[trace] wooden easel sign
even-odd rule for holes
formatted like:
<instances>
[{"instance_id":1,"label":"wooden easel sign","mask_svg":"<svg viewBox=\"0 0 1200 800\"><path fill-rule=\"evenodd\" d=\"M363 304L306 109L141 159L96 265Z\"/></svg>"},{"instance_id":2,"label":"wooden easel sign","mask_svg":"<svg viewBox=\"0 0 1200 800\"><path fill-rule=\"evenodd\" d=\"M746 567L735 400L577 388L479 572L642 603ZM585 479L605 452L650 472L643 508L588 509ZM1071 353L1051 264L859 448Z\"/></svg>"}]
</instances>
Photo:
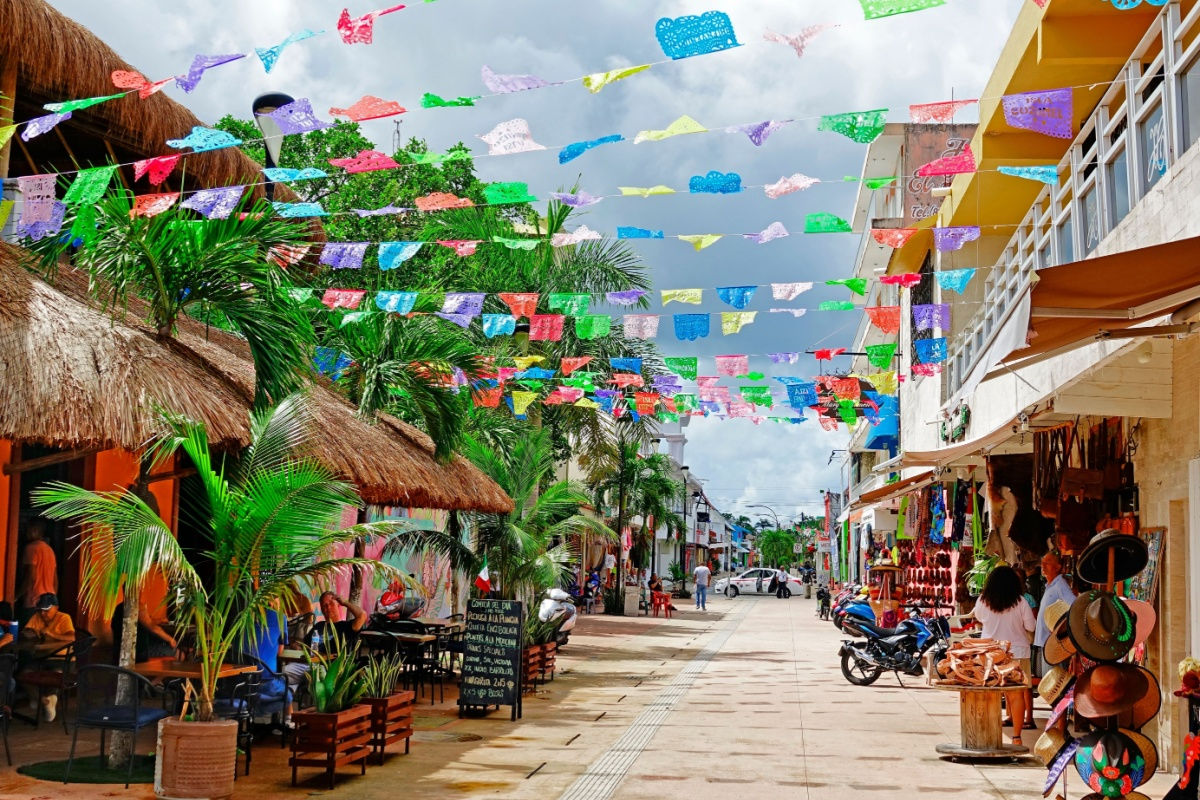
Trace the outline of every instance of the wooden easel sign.
<instances>
[{"instance_id":1,"label":"wooden easel sign","mask_svg":"<svg viewBox=\"0 0 1200 800\"><path fill-rule=\"evenodd\" d=\"M493 706L510 705L512 721L522 716L521 658L524 626L524 605L521 601L471 599L468 604L459 700L459 717L468 709L487 709Z\"/></svg>"}]
</instances>

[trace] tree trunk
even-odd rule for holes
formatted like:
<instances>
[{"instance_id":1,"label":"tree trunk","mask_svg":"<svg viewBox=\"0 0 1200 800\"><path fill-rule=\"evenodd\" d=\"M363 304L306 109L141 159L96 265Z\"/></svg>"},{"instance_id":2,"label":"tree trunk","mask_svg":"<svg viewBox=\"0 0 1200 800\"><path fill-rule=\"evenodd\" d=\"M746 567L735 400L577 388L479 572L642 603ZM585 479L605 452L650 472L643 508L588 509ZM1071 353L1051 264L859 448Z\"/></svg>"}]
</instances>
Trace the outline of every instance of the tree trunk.
<instances>
[{"instance_id":1,"label":"tree trunk","mask_svg":"<svg viewBox=\"0 0 1200 800\"><path fill-rule=\"evenodd\" d=\"M139 604L139 588L127 582L124 589L124 598L121 641L117 644L119 648L118 666L128 669L133 668L136 658L136 645L138 628ZM108 765L111 770L125 769L134 754L135 739L132 733L118 731L113 733L109 748ZM134 681L123 679L119 681L116 701L119 706L133 701Z\"/></svg>"},{"instance_id":2,"label":"tree trunk","mask_svg":"<svg viewBox=\"0 0 1200 800\"><path fill-rule=\"evenodd\" d=\"M451 576L451 615L463 613L460 580L459 571L451 566L450 570ZM458 511L450 510L448 514L447 528L449 533L461 542L462 538L462 528L461 521Z\"/></svg>"},{"instance_id":3,"label":"tree trunk","mask_svg":"<svg viewBox=\"0 0 1200 800\"><path fill-rule=\"evenodd\" d=\"M361 567L355 565L352 569L350 585L348 595L348 600L356 604L360 603L363 589L364 578ZM360 540L354 543L354 558L365 558L365 544ZM367 512L365 508L358 510L356 524L364 524L367 520Z\"/></svg>"},{"instance_id":4,"label":"tree trunk","mask_svg":"<svg viewBox=\"0 0 1200 800\"><path fill-rule=\"evenodd\" d=\"M616 531L618 535L618 552L615 587L617 592L619 615L624 615L624 600L625 602L623 567L624 563L623 528L625 513L626 494L624 482L619 482L618 503L618 513L616 523Z\"/></svg>"}]
</instances>

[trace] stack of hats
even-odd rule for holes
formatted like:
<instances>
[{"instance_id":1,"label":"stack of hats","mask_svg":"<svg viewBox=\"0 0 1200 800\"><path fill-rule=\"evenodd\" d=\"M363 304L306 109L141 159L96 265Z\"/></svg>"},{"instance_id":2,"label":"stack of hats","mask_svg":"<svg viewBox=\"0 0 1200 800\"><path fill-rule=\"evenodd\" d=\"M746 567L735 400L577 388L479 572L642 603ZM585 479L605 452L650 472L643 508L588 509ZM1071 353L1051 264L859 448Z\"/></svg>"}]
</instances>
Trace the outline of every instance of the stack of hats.
<instances>
[{"instance_id":1,"label":"stack of hats","mask_svg":"<svg viewBox=\"0 0 1200 800\"><path fill-rule=\"evenodd\" d=\"M1137 788L1150 780L1158 766L1158 753L1153 743L1140 729L1158 714L1161 698L1158 681L1149 670L1123 661L1136 645L1145 641L1157 622L1152 604L1117 596L1110 590L1114 583L1136 576L1148 562L1147 546L1140 538L1111 529L1094 536L1077 561L1076 575L1097 587L1078 596L1070 606L1060 601L1047 608L1045 618L1051 633L1042 653L1046 662L1053 666L1040 681L1039 693L1054 709L1046 730L1035 746L1035 753L1049 769L1043 795L1048 796L1071 762L1096 798L1138 798ZM1088 723L1089 732L1077 738L1065 733L1059 723L1067 715Z\"/></svg>"}]
</instances>

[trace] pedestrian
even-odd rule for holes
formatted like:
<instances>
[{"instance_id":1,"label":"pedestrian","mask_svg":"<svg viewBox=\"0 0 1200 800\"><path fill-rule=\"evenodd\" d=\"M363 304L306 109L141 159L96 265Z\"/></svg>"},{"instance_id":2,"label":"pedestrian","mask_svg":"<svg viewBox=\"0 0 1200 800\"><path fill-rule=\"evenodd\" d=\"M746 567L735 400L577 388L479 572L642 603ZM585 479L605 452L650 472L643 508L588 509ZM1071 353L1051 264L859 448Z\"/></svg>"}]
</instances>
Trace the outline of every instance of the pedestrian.
<instances>
[{"instance_id":1,"label":"pedestrian","mask_svg":"<svg viewBox=\"0 0 1200 800\"><path fill-rule=\"evenodd\" d=\"M1047 583L1038 610L1033 643L1038 653L1040 672L1044 673L1049 667L1042 658L1042 649L1051 635L1046 622L1046 610L1055 603L1061 601L1069 605L1074 602L1075 596L1063 571L1061 557L1053 551L1049 551L1041 560L1041 571Z\"/></svg>"},{"instance_id":2,"label":"pedestrian","mask_svg":"<svg viewBox=\"0 0 1200 800\"><path fill-rule=\"evenodd\" d=\"M1007 564L995 568L986 579L982 592L971 614L983 624L982 638L1009 642L1013 657L1019 661L1026 676L1030 675L1031 636L1037 624L1032 610L1023 597L1024 588L1021 584L1017 572ZM1022 745L1021 729L1025 716L1026 694L1024 688L1004 693L1014 727L1011 743L1018 746Z\"/></svg>"},{"instance_id":3,"label":"pedestrian","mask_svg":"<svg viewBox=\"0 0 1200 800\"><path fill-rule=\"evenodd\" d=\"M789 582L790 576L786 569L780 567L777 574L777 581L776 598L783 599L790 595Z\"/></svg>"},{"instance_id":4,"label":"pedestrian","mask_svg":"<svg viewBox=\"0 0 1200 800\"><path fill-rule=\"evenodd\" d=\"M56 594L58 589L57 560L54 550L45 540L45 531L43 522L35 519L27 527L26 534L28 541L23 548L21 557L22 577L18 593L23 611L20 622L26 622L35 613L37 600L44 594Z\"/></svg>"},{"instance_id":5,"label":"pedestrian","mask_svg":"<svg viewBox=\"0 0 1200 800\"><path fill-rule=\"evenodd\" d=\"M615 579L616 556L610 551L605 554L603 565L603 581L605 586L611 588Z\"/></svg>"},{"instance_id":6,"label":"pedestrian","mask_svg":"<svg viewBox=\"0 0 1200 800\"><path fill-rule=\"evenodd\" d=\"M700 610L706 610L706 603L707 591L711 574L711 569L706 565L702 563L695 568L694 573L696 596L696 608Z\"/></svg>"}]
</instances>

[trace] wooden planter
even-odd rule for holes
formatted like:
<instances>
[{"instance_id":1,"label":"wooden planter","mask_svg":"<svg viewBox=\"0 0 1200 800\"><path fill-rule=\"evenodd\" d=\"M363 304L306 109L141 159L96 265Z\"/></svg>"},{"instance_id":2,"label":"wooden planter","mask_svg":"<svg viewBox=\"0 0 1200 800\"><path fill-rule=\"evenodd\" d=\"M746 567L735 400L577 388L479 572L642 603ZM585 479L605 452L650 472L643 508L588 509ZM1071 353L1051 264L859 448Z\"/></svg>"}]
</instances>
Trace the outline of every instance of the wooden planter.
<instances>
[{"instance_id":1,"label":"wooden planter","mask_svg":"<svg viewBox=\"0 0 1200 800\"><path fill-rule=\"evenodd\" d=\"M158 730L154 788L156 796L160 798L218 800L231 797L233 793L236 767L238 724L231 720L204 722L182 721L173 716L159 721Z\"/></svg>"},{"instance_id":2,"label":"wooden planter","mask_svg":"<svg viewBox=\"0 0 1200 800\"><path fill-rule=\"evenodd\" d=\"M522 652L522 665L523 691L530 692L535 691L538 680L541 674L543 655L543 645L531 645L524 648Z\"/></svg>"},{"instance_id":3,"label":"wooden planter","mask_svg":"<svg viewBox=\"0 0 1200 800\"><path fill-rule=\"evenodd\" d=\"M362 774L365 774L367 758L370 752L372 707L368 705L357 705L342 711L333 713L320 713L310 709L293 713L292 717L296 726L292 739L292 753L288 763L292 769L292 786L297 784L297 767L321 767L326 770L330 789L334 788L335 772L337 767L353 763L361 763Z\"/></svg>"},{"instance_id":4,"label":"wooden planter","mask_svg":"<svg viewBox=\"0 0 1200 800\"><path fill-rule=\"evenodd\" d=\"M551 642L543 645L541 676L544 683L549 674L549 679L553 681L556 663L557 642Z\"/></svg>"},{"instance_id":5,"label":"wooden planter","mask_svg":"<svg viewBox=\"0 0 1200 800\"><path fill-rule=\"evenodd\" d=\"M382 698L365 697L361 702L371 708L369 745L377 756L379 763L383 763L385 749L391 745L403 739L405 747L405 755L410 751L410 738L413 732L413 708L415 693L411 691L401 691Z\"/></svg>"}]
</instances>

